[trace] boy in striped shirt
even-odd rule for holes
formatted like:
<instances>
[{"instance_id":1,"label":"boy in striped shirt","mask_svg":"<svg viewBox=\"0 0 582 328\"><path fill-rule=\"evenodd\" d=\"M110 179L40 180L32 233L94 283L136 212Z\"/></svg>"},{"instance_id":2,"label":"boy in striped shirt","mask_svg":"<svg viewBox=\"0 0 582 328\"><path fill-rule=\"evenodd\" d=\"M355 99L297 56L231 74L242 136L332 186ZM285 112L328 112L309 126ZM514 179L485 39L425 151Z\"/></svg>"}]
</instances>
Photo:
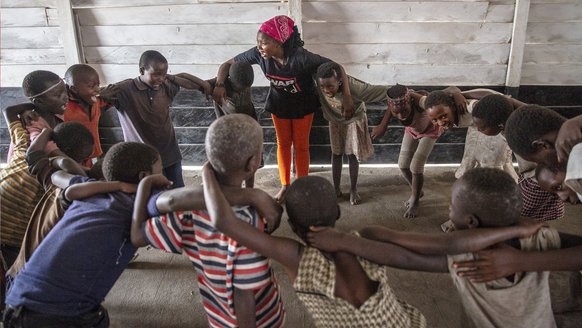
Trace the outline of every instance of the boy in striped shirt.
<instances>
[{"instance_id":1,"label":"boy in striped shirt","mask_svg":"<svg viewBox=\"0 0 582 328\"><path fill-rule=\"evenodd\" d=\"M191 187L176 189L157 194L150 198L152 188L168 185L164 176L154 176L145 180L139 187L135 205L132 227L132 243L137 247L148 245L173 253L186 253L194 265L205 310L211 327L281 327L284 321L285 313L273 272L268 259L241 245L212 227L208 213L204 210L191 210L205 208L202 187ZM232 204L249 204L253 206L233 206L238 218L260 230L267 230L277 226L282 210L267 194L253 189L240 189L242 182L254 174L260 164L262 155L262 130L257 122L249 116L241 114L232 114L220 118L211 125L206 136L206 151L209 161L220 176L220 182ZM268 226L263 222L262 217L276 221Z\"/></svg>"}]
</instances>

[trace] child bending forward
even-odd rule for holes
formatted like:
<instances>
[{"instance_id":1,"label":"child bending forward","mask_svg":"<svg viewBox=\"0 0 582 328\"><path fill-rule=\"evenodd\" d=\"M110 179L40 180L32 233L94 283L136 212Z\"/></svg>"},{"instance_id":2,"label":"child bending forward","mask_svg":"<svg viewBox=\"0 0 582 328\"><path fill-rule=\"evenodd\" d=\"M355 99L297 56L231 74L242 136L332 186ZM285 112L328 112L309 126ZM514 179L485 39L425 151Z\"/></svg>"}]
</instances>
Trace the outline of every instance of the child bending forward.
<instances>
[{"instance_id":1,"label":"child bending forward","mask_svg":"<svg viewBox=\"0 0 582 328\"><path fill-rule=\"evenodd\" d=\"M425 317L415 308L397 299L390 287L383 267L344 252L325 253L289 238L275 237L261 232L237 218L217 181L216 173L208 163L203 169L204 193L211 222L218 229L244 245L280 262L285 268L300 300L304 303L318 327L426 327ZM333 226L340 214L334 189L326 179L314 176L306 176L298 179L290 187L286 196L286 203L290 224L293 230L303 240L311 225ZM421 262L422 256L417 256Z\"/></svg>"},{"instance_id":2,"label":"child bending forward","mask_svg":"<svg viewBox=\"0 0 582 328\"><path fill-rule=\"evenodd\" d=\"M449 215L457 231L450 234L433 235L429 234L398 232L381 227L369 227L361 231L362 238L356 238L348 234L335 232L330 229L310 235L309 239L314 246L333 251L345 251L368 259L378 263L391 263L396 255L392 250L395 244L423 254L457 254L455 255L432 255L436 261L429 265L419 263L418 270L449 272L458 291L464 310L464 327L506 327L541 328L556 327L550 302L549 272L521 272L486 283L479 283L463 277L464 273L456 270L455 262L476 258L471 252L506 239L517 237L522 238L508 240L505 246L531 252L576 246L582 244L582 238L570 235L560 234L554 229L543 228L531 235L541 225L521 226L517 225L521 206L521 200L519 188L508 174L497 169L487 168L478 168L467 171L453 186ZM467 242L464 246L452 247L452 240L460 236L467 237Z\"/></svg>"}]
</instances>

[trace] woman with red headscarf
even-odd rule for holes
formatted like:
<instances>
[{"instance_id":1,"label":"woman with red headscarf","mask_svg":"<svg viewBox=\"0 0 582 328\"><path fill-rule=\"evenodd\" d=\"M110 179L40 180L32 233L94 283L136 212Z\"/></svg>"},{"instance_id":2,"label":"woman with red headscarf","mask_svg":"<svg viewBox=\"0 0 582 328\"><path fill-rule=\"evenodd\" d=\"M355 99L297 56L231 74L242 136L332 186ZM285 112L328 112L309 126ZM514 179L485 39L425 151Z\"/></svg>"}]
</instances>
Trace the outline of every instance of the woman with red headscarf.
<instances>
[{"instance_id":1,"label":"woman with red headscarf","mask_svg":"<svg viewBox=\"0 0 582 328\"><path fill-rule=\"evenodd\" d=\"M224 85L230 66L236 62L246 62L259 65L266 77L270 82L270 87L265 106L265 110L271 113L277 137L277 159L282 187L275 197L276 201L283 201L285 193L291 182L290 175L292 154L291 147L295 152L295 167L297 178L308 175L309 169L309 136L314 112L320 106L316 87L313 77L319 65L331 60L303 49L303 42L293 20L286 16L276 16L262 24L257 34L257 46L234 57L221 65L218 72L213 97L217 103L221 103L225 97ZM353 103L348 85L347 74L342 74L346 79L343 83L342 88L344 96L343 100L344 116L349 119L353 113Z\"/></svg>"}]
</instances>

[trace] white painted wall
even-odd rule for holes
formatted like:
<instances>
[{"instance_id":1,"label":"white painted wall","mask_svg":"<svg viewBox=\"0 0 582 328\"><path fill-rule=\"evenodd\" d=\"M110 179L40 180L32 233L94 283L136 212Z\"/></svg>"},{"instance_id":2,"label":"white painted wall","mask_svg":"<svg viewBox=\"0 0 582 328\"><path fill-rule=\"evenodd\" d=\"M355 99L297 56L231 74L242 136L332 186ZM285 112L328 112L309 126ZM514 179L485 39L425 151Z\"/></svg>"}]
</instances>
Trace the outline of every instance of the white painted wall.
<instances>
[{"instance_id":1,"label":"white painted wall","mask_svg":"<svg viewBox=\"0 0 582 328\"><path fill-rule=\"evenodd\" d=\"M138 75L137 62L141 53L148 49L160 50L168 59L172 73L184 71L203 78L214 77L219 64L254 45L256 32L261 22L275 15L292 13L302 17L301 26L307 49L333 59L344 65L350 74L372 83L423 85L505 85L516 0L429 0L309 1L291 0L287 2L252 0L215 1L191 0L71 0L83 59L100 71L102 83L111 83ZM531 0L523 56L521 84L544 85L579 85L582 74L582 3L578 0ZM56 0L0 0L1 63L0 86L19 86L25 74L36 69L47 69L62 75L67 67L63 46L63 32L60 26ZM257 67L256 85L268 85Z\"/></svg>"}]
</instances>

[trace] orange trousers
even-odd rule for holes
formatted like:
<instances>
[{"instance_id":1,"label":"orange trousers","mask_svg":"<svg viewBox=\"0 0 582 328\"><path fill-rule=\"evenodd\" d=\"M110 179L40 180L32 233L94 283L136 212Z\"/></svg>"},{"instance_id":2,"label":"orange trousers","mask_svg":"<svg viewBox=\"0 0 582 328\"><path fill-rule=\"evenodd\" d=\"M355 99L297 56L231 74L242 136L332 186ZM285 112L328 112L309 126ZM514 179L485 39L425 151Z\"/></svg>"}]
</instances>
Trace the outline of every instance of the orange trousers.
<instances>
[{"instance_id":1,"label":"orange trousers","mask_svg":"<svg viewBox=\"0 0 582 328\"><path fill-rule=\"evenodd\" d=\"M308 175L309 171L310 156L309 151L309 138L314 114L312 113L298 119L281 119L272 114L272 118L276 132L277 144L277 160L281 183L283 186L290 185L291 181L290 175L292 155L292 146L295 153L295 169L297 178Z\"/></svg>"}]
</instances>

